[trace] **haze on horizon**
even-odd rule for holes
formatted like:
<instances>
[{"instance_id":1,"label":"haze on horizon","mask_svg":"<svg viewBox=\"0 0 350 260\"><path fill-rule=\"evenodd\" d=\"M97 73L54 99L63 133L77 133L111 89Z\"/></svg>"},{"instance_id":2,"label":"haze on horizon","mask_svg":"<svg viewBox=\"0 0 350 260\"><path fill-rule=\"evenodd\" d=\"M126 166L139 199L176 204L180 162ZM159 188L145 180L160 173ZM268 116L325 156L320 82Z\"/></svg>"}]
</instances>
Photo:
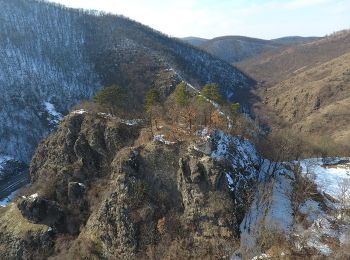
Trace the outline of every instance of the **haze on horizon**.
<instances>
[{"instance_id":1,"label":"haze on horizon","mask_svg":"<svg viewBox=\"0 0 350 260\"><path fill-rule=\"evenodd\" d=\"M177 37L195 36L205 38L212 38L227 35L241 35L266 39L271 39L286 36L323 36L339 30L350 28L350 1L346 0L285 0L281 1L273 0L219 0L179 0L175 1L163 0L151 0L147 1L135 0L61 0L47 0L71 7L98 10L126 16L167 34Z\"/></svg>"}]
</instances>

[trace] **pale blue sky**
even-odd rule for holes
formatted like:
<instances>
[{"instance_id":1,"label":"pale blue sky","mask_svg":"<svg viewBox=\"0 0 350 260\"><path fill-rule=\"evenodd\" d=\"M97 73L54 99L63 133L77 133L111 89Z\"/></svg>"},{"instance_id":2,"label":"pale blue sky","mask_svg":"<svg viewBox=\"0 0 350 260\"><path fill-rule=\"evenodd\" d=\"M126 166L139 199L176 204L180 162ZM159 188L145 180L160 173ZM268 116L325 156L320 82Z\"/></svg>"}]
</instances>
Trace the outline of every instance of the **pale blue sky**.
<instances>
[{"instance_id":1,"label":"pale blue sky","mask_svg":"<svg viewBox=\"0 0 350 260\"><path fill-rule=\"evenodd\" d=\"M48 0L73 7L100 10L124 15L165 33L175 37L196 36L206 38L211 38L224 35L241 35L268 39L291 35L310 36L322 36L340 30L350 28L350 0L245 0L160 0Z\"/></svg>"}]
</instances>

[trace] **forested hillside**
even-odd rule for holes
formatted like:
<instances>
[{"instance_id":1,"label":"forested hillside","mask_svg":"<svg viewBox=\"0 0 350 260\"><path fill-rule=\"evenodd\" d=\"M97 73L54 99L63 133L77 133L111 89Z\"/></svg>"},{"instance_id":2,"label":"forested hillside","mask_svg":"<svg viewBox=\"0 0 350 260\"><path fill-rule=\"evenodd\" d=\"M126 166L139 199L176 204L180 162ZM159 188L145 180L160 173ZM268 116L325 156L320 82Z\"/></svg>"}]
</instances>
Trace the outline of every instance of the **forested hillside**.
<instances>
[{"instance_id":1,"label":"forested hillside","mask_svg":"<svg viewBox=\"0 0 350 260\"><path fill-rule=\"evenodd\" d=\"M0 0L0 91L0 154L11 156L28 162L38 142L56 126L61 114L65 114L72 106L82 100L90 98L102 85L119 84L128 91L130 107L136 110L143 107L142 100L147 90L154 87L158 88L163 95L169 95L180 80L186 80L196 87L208 82L215 82L219 84L224 95L233 100L247 101L253 81L229 64L178 40L170 38L138 23L123 17L67 8L42 1L28 0Z\"/></svg>"}]
</instances>

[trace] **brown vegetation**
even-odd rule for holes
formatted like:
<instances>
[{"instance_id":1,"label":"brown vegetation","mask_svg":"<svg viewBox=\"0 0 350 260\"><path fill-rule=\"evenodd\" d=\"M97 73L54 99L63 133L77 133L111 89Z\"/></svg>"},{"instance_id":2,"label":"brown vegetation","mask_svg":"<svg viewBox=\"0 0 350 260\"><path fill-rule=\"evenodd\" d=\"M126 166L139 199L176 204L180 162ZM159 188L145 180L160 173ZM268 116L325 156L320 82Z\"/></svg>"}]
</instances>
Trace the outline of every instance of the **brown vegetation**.
<instances>
[{"instance_id":1,"label":"brown vegetation","mask_svg":"<svg viewBox=\"0 0 350 260\"><path fill-rule=\"evenodd\" d=\"M350 101L350 74L349 70L350 62L350 31L344 31L319 40L285 48L280 50L265 54L255 59L241 63L240 67L261 82L255 94L260 97L260 101L255 106L255 112L260 121L272 127L273 131L280 130L285 131L290 129L308 139L313 146L319 147L320 153L329 155L333 154L344 155L350 151L348 145L350 138L350 131L348 125L350 118Z\"/></svg>"}]
</instances>

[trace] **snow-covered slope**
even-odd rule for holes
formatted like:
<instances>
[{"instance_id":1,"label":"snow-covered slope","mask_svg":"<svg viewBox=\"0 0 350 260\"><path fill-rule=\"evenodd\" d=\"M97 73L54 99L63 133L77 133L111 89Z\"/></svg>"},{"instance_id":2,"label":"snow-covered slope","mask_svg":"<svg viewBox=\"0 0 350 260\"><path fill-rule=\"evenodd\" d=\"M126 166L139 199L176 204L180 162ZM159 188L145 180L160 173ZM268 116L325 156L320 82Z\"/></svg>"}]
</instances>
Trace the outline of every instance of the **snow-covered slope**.
<instances>
[{"instance_id":1,"label":"snow-covered slope","mask_svg":"<svg viewBox=\"0 0 350 260\"><path fill-rule=\"evenodd\" d=\"M37 144L52 128L52 125L46 101L52 103L58 111L64 112L81 99L88 98L100 87L99 79L94 70L93 65L84 53L85 36L76 25L81 15L47 4L32 1L18 0L12 1L0 0L0 89L1 93L0 100L0 153L10 155L18 159L28 162Z\"/></svg>"},{"instance_id":2,"label":"snow-covered slope","mask_svg":"<svg viewBox=\"0 0 350 260\"><path fill-rule=\"evenodd\" d=\"M350 180L350 158L328 158L324 159L320 158L314 158L301 161L302 172L310 178L311 180L316 182L318 189L321 193L325 193L331 196L335 199L339 197L340 190L343 182L349 180Z\"/></svg>"},{"instance_id":3,"label":"snow-covered slope","mask_svg":"<svg viewBox=\"0 0 350 260\"><path fill-rule=\"evenodd\" d=\"M225 159L231 163L227 168L226 178L235 198L237 210L242 210L244 214L240 226L240 247L232 259L259 259L279 257L290 257L297 255L327 257L344 257L339 254L340 248L345 247L349 243L350 225L350 219L346 212L350 209L350 173L349 158L306 159L300 162L275 163L261 157L252 143L240 137L235 137L219 132L210 133L206 129L202 134L210 140L212 144L211 157L217 160ZM310 191L300 191L297 186L301 185L300 180L307 184L306 189L311 189ZM301 197L296 192L306 192ZM315 184L315 190L311 190Z\"/></svg>"},{"instance_id":4,"label":"snow-covered slope","mask_svg":"<svg viewBox=\"0 0 350 260\"><path fill-rule=\"evenodd\" d=\"M1 156L0 154L0 182L4 176L3 175L3 169L7 161L8 161L14 158L12 158L8 156Z\"/></svg>"}]
</instances>

